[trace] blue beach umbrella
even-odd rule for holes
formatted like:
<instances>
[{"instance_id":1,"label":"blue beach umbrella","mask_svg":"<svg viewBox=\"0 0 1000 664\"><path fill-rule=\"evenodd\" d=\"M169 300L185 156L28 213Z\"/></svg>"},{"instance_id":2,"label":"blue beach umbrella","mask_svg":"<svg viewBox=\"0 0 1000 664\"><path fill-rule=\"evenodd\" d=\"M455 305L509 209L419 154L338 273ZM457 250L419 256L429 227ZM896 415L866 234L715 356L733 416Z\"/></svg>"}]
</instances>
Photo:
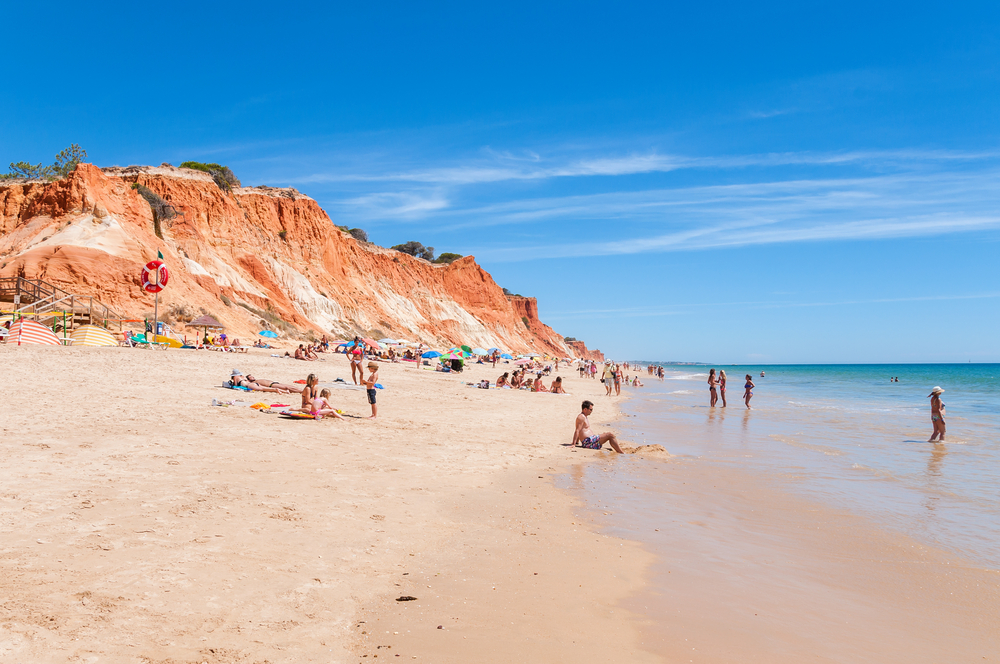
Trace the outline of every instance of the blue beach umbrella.
<instances>
[{"instance_id":1,"label":"blue beach umbrella","mask_svg":"<svg viewBox=\"0 0 1000 664\"><path fill-rule=\"evenodd\" d=\"M493 347L489 349L486 350L491 353L500 350L499 348Z\"/></svg>"},{"instance_id":2,"label":"blue beach umbrella","mask_svg":"<svg viewBox=\"0 0 1000 664\"><path fill-rule=\"evenodd\" d=\"M421 356L423 358L430 359L438 357L442 356L441 355L441 353L432 350L425 353Z\"/></svg>"},{"instance_id":3,"label":"blue beach umbrella","mask_svg":"<svg viewBox=\"0 0 1000 664\"><path fill-rule=\"evenodd\" d=\"M510 354L506 353L505 353L500 356L503 360L504 359L512 360L513 358Z\"/></svg>"},{"instance_id":4,"label":"blue beach umbrella","mask_svg":"<svg viewBox=\"0 0 1000 664\"><path fill-rule=\"evenodd\" d=\"M476 355L486 355L488 351L485 350L477 347L472 349L472 353Z\"/></svg>"},{"instance_id":5,"label":"blue beach umbrella","mask_svg":"<svg viewBox=\"0 0 1000 664\"><path fill-rule=\"evenodd\" d=\"M279 336L273 331L269 330L265 330L260 332L259 331L259 336L265 337L268 338L276 338Z\"/></svg>"}]
</instances>

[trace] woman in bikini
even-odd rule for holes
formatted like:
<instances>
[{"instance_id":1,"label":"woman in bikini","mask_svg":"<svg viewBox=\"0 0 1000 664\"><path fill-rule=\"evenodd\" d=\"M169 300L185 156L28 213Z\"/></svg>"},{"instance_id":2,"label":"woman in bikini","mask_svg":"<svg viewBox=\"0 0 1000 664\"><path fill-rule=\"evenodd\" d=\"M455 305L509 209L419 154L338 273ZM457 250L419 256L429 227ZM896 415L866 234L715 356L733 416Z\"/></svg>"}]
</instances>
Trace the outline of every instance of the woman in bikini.
<instances>
[{"instance_id":1,"label":"woman in bikini","mask_svg":"<svg viewBox=\"0 0 1000 664\"><path fill-rule=\"evenodd\" d=\"M300 408L296 409L300 412L316 415L315 409L313 403L318 397L316 386L318 379L315 374L309 374L306 380L306 385L302 388L301 395L302 399Z\"/></svg>"},{"instance_id":2,"label":"woman in bikini","mask_svg":"<svg viewBox=\"0 0 1000 664\"><path fill-rule=\"evenodd\" d=\"M713 367L710 371L708 378L708 382L710 393L710 407L716 406L718 400L716 371Z\"/></svg>"},{"instance_id":3,"label":"woman in bikini","mask_svg":"<svg viewBox=\"0 0 1000 664\"><path fill-rule=\"evenodd\" d=\"M509 372L505 372L502 376L498 377L496 381L496 387L499 388L505 387L509 387L508 382Z\"/></svg>"},{"instance_id":4,"label":"woman in bikini","mask_svg":"<svg viewBox=\"0 0 1000 664\"><path fill-rule=\"evenodd\" d=\"M745 385L745 390L744 399L747 409L750 409L750 400L753 395L752 390L755 386L749 373L745 377L746 382Z\"/></svg>"},{"instance_id":5,"label":"woman in bikini","mask_svg":"<svg viewBox=\"0 0 1000 664\"><path fill-rule=\"evenodd\" d=\"M726 386L727 378L724 370L720 370L719 375L719 389L722 402L722 407L727 407L726 396Z\"/></svg>"},{"instance_id":6,"label":"woman in bikini","mask_svg":"<svg viewBox=\"0 0 1000 664\"><path fill-rule=\"evenodd\" d=\"M354 339L353 346L349 351L349 355L352 375L352 379L356 385L361 383L359 381L364 378L362 365L364 354L360 337L356 336Z\"/></svg>"},{"instance_id":7,"label":"woman in bikini","mask_svg":"<svg viewBox=\"0 0 1000 664\"><path fill-rule=\"evenodd\" d=\"M936 386L928 397L932 399L930 403L931 409L931 417L933 428L933 432L931 437L928 442L944 442L946 430L945 421L945 404L941 401L940 396L945 390Z\"/></svg>"}]
</instances>

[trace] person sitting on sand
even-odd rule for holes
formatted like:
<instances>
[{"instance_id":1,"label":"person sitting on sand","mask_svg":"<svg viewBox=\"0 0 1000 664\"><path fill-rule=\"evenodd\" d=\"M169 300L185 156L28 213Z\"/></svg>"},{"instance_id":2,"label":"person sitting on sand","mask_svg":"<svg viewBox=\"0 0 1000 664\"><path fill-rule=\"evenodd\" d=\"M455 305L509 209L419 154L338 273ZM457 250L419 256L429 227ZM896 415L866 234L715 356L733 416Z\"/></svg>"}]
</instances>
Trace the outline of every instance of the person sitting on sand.
<instances>
[{"instance_id":1,"label":"person sitting on sand","mask_svg":"<svg viewBox=\"0 0 1000 664\"><path fill-rule=\"evenodd\" d=\"M509 378L509 372L505 372L502 376L498 377L496 381L496 388L510 387L508 382Z\"/></svg>"},{"instance_id":2,"label":"person sitting on sand","mask_svg":"<svg viewBox=\"0 0 1000 664\"><path fill-rule=\"evenodd\" d=\"M609 443L616 452L623 453L614 433L608 432L600 434L594 434L589 423L589 415L593 413L594 405L591 401L585 400L582 404L582 412L576 417L575 428L572 443L574 447L578 444L583 448L600 450L605 442Z\"/></svg>"},{"instance_id":3,"label":"person sitting on sand","mask_svg":"<svg viewBox=\"0 0 1000 664\"><path fill-rule=\"evenodd\" d=\"M538 372L535 380L534 387L532 391L537 392L548 392L548 390L545 386L542 380L542 373Z\"/></svg>"},{"instance_id":4,"label":"person sitting on sand","mask_svg":"<svg viewBox=\"0 0 1000 664\"><path fill-rule=\"evenodd\" d=\"M316 375L311 373L307 377L305 386L302 387L301 392L302 401L299 409L292 409L303 413L307 413L315 415L314 401L318 396L316 386L318 379Z\"/></svg>"},{"instance_id":5,"label":"person sitting on sand","mask_svg":"<svg viewBox=\"0 0 1000 664\"><path fill-rule=\"evenodd\" d=\"M320 393L319 397L316 398L313 403L313 409L314 418L318 420L326 416L331 416L338 419L344 419L333 407L328 400L331 395L329 388L324 388Z\"/></svg>"},{"instance_id":6,"label":"person sitting on sand","mask_svg":"<svg viewBox=\"0 0 1000 664\"><path fill-rule=\"evenodd\" d=\"M534 391L534 379L528 378L525 382L520 389L525 389L530 391Z\"/></svg>"},{"instance_id":7,"label":"person sitting on sand","mask_svg":"<svg viewBox=\"0 0 1000 664\"><path fill-rule=\"evenodd\" d=\"M639 378L637 374L634 378L632 383L633 387L642 387L643 383L639 380Z\"/></svg>"},{"instance_id":8,"label":"person sitting on sand","mask_svg":"<svg viewBox=\"0 0 1000 664\"><path fill-rule=\"evenodd\" d=\"M558 376L552 383L549 391L554 394L568 394L563 387L562 382L562 378Z\"/></svg>"},{"instance_id":9,"label":"person sitting on sand","mask_svg":"<svg viewBox=\"0 0 1000 664\"><path fill-rule=\"evenodd\" d=\"M519 389L521 386L521 376L519 371L515 370L511 376L510 380L510 384L511 388L515 389Z\"/></svg>"}]
</instances>

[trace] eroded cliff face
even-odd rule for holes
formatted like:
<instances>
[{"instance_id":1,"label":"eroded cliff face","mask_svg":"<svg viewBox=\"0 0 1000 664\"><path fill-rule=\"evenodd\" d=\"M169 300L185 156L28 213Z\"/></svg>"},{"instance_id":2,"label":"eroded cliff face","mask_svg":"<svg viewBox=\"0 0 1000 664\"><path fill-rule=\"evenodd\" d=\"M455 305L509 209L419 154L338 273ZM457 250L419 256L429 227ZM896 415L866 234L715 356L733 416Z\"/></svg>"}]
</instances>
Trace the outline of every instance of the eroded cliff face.
<instances>
[{"instance_id":1,"label":"eroded cliff face","mask_svg":"<svg viewBox=\"0 0 1000 664\"><path fill-rule=\"evenodd\" d=\"M442 347L457 344L575 355L559 335L538 320L535 298L507 298L490 276L469 256L444 267L357 240L337 228L315 201L292 189L242 188L225 194L206 173L166 166L101 169L82 163L69 178L53 183L0 184L0 275L44 279L68 291L96 297L126 316L139 317L152 311L153 297L140 288L140 268L161 251L170 270L170 285L161 293L160 310L182 321L185 313L212 313L235 334L249 337L266 326L295 337L301 330L347 338L355 333L403 338ZM155 228L150 206L132 187L134 182L148 187L176 209L179 215Z\"/></svg>"},{"instance_id":2,"label":"eroded cliff face","mask_svg":"<svg viewBox=\"0 0 1000 664\"><path fill-rule=\"evenodd\" d=\"M583 341L576 340L572 341L565 341L566 345L572 350L573 356L587 360L593 360L600 363L604 362L606 358L603 352L597 349L589 350Z\"/></svg>"}]
</instances>

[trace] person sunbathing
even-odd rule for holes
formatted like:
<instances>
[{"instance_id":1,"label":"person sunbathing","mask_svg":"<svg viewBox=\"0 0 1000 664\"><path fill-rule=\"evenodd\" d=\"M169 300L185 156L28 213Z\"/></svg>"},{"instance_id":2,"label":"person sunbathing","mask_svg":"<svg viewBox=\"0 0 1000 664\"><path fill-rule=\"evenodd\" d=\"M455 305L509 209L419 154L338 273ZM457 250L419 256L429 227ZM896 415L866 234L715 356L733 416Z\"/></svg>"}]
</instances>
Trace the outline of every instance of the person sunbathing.
<instances>
[{"instance_id":1,"label":"person sunbathing","mask_svg":"<svg viewBox=\"0 0 1000 664\"><path fill-rule=\"evenodd\" d=\"M557 376L555 380L552 383L549 391L554 394L568 394L563 387L562 382L562 378Z\"/></svg>"},{"instance_id":2,"label":"person sunbathing","mask_svg":"<svg viewBox=\"0 0 1000 664\"><path fill-rule=\"evenodd\" d=\"M534 389L534 379L530 378L528 378L524 384L522 389L526 389L533 392L537 390Z\"/></svg>"},{"instance_id":3,"label":"person sunbathing","mask_svg":"<svg viewBox=\"0 0 1000 664\"><path fill-rule=\"evenodd\" d=\"M496 387L499 388L508 387L510 386L508 381L509 377L509 372L505 372L502 376L498 377L496 381Z\"/></svg>"},{"instance_id":4,"label":"person sunbathing","mask_svg":"<svg viewBox=\"0 0 1000 664\"><path fill-rule=\"evenodd\" d=\"M534 382L534 385L532 391L535 392L548 392L548 390L545 386L542 380L542 373L538 372L537 376Z\"/></svg>"},{"instance_id":5,"label":"person sunbathing","mask_svg":"<svg viewBox=\"0 0 1000 664\"><path fill-rule=\"evenodd\" d=\"M235 387L244 387L252 391L271 392L286 394L291 390L286 387L276 383L271 383L264 385L257 381L253 376L248 374L244 377L240 371L234 369L231 375L230 384Z\"/></svg>"}]
</instances>

